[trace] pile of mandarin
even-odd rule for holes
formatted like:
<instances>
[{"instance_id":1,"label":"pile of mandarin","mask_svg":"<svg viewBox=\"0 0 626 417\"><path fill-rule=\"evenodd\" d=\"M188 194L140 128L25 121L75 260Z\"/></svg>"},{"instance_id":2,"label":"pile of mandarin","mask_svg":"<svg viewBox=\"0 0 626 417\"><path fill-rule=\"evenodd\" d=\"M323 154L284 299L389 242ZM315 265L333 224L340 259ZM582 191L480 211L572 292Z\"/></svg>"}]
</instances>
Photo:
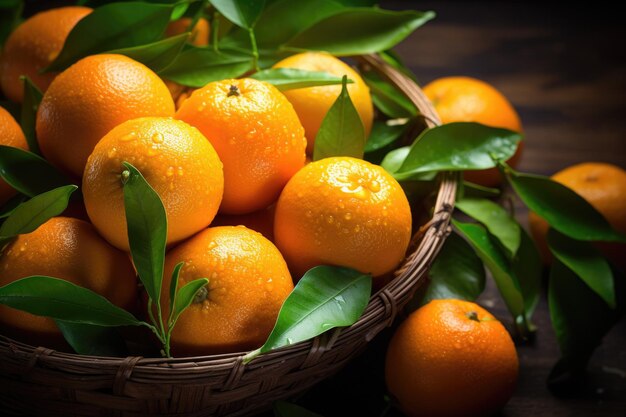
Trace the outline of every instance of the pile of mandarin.
<instances>
[{"instance_id":1,"label":"pile of mandarin","mask_svg":"<svg viewBox=\"0 0 626 417\"><path fill-rule=\"evenodd\" d=\"M36 115L36 138L43 157L79 185L83 200L73 202L62 216L53 218L31 233L18 236L5 247L0 256L0 286L28 276L41 275L62 278L101 294L113 303L141 315L146 310L130 254L123 193L123 162L135 165L162 200L168 220L166 261L161 305L168 306L169 277L177 264L184 261L179 286L198 278L208 278L207 290L179 318L171 340L174 355L214 354L257 348L266 340L282 304L304 272L317 265L345 266L373 275L375 287L385 281L404 259L412 233L412 212L401 186L380 166L352 157L330 157L311 162L314 140L324 117L342 89L337 85L303 88L282 92L266 82L244 77L213 82L193 91L158 76L146 66L123 55L103 54L84 57L60 73L39 73L57 56L70 29L91 10L82 6L51 9L31 17L15 29L4 46L0 68L1 92L17 104L23 100L22 76L28 76L44 94ZM352 79L347 89L368 134L375 116L369 91L359 73L333 55L312 52L292 55L274 66L322 71ZM53 320L0 306L0 333L29 343L63 349L65 341ZM27 149L22 129L5 109L0 108L0 144ZM202 20L193 33L195 44L207 44L208 30ZM5 203L16 193L9 185L0 182L0 203ZM167 36L186 29L189 22L173 21Z\"/></svg>"}]
</instances>

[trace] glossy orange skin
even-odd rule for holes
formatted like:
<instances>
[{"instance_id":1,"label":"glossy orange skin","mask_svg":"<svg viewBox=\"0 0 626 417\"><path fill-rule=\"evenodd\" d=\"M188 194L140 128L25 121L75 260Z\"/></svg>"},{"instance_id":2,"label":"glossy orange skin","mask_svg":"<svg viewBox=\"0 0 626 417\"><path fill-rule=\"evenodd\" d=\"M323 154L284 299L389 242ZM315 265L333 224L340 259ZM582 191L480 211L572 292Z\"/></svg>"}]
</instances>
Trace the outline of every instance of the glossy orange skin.
<instances>
[{"instance_id":1,"label":"glossy orange skin","mask_svg":"<svg viewBox=\"0 0 626 417\"><path fill-rule=\"evenodd\" d=\"M570 166L554 174L551 178L571 189L585 199L598 211L604 216L614 229L626 235L626 171L620 167L610 164L598 162L586 162ZM552 260L552 255L547 244L546 236L549 228L549 223L532 211L529 214L529 225L531 233L540 251L544 263L549 264ZM626 244L604 242L606 243L599 243L599 247L607 257L626 269L626 261L623 256L626 252Z\"/></svg>"},{"instance_id":2,"label":"glossy orange skin","mask_svg":"<svg viewBox=\"0 0 626 417\"><path fill-rule=\"evenodd\" d=\"M306 142L303 129L291 104L275 87L265 82L245 78L213 82L196 91L180 105L175 117L197 127L214 146L224 165L225 188L220 212L228 214L245 214L266 208L274 202L289 179L304 165Z\"/></svg>"},{"instance_id":3,"label":"glossy orange skin","mask_svg":"<svg viewBox=\"0 0 626 417\"><path fill-rule=\"evenodd\" d=\"M483 81L470 77L455 76L439 78L423 87L423 91L433 104L443 123L460 122L475 122L494 127L504 128L518 132L522 132L522 126L518 113L507 98L493 86ZM467 171L463 174L467 181L490 187L497 186L502 182L502 177L497 168L492 168L487 170ZM516 167L522 155L524 142L520 142L517 151L507 162L511 167Z\"/></svg>"},{"instance_id":4,"label":"glossy orange skin","mask_svg":"<svg viewBox=\"0 0 626 417\"><path fill-rule=\"evenodd\" d=\"M2 107L0 107L0 145L10 146L27 150L28 146L23 132L20 126L10 113ZM0 206L17 193L13 188L0 178Z\"/></svg>"},{"instance_id":5,"label":"glossy orange skin","mask_svg":"<svg viewBox=\"0 0 626 417\"><path fill-rule=\"evenodd\" d=\"M93 9L86 7L70 6L46 10L36 14L22 22L11 34L4 45L0 61L0 85L4 94L11 100L17 102L23 102L23 82L19 81L22 75L28 76L41 91L45 92L50 84L57 74L56 72L39 72L50 64L58 55L62 48L66 38L77 22L90 13Z\"/></svg>"},{"instance_id":6,"label":"glossy orange skin","mask_svg":"<svg viewBox=\"0 0 626 417\"><path fill-rule=\"evenodd\" d=\"M293 289L293 283L284 259L276 247L259 233L241 226L210 227L172 249L166 256L165 277L162 293L162 305L169 306L169 286L173 269L180 262L185 262L179 277L179 288L197 278L208 278L208 294L205 300L191 305L180 317L172 334L171 344L174 355L202 355L245 351L260 347L265 341L273 327L282 304Z\"/></svg>"},{"instance_id":7,"label":"glossy orange skin","mask_svg":"<svg viewBox=\"0 0 626 417\"><path fill-rule=\"evenodd\" d=\"M146 66L125 56L113 54L90 55L82 59L57 76L44 95L37 114L36 131L42 153L51 163L78 178L81 178L88 157L100 139L116 126L127 120L148 116L174 116L174 103L168 89L160 78Z\"/></svg>"},{"instance_id":8,"label":"glossy orange skin","mask_svg":"<svg viewBox=\"0 0 626 417\"><path fill-rule=\"evenodd\" d=\"M209 42L210 28L209 22L204 18L200 18L195 25L188 42L196 46L207 46ZM190 17L183 17L169 23L166 29L164 37L172 37L187 32L192 20Z\"/></svg>"},{"instance_id":9,"label":"glossy orange skin","mask_svg":"<svg viewBox=\"0 0 626 417\"><path fill-rule=\"evenodd\" d=\"M137 280L133 266L125 253L112 247L99 236L91 224L74 218L58 217L49 220L31 233L19 236L9 244L0 256L0 286L34 275L43 275L67 280L77 285L85 287L100 294L119 307L132 311L137 310ZM31 314L0 305L0 326L3 334L34 345L67 350L63 337L52 319Z\"/></svg>"},{"instance_id":10,"label":"glossy orange skin","mask_svg":"<svg viewBox=\"0 0 626 417\"><path fill-rule=\"evenodd\" d=\"M461 416L474 417L490 415L504 406L513 394L518 376L519 363L515 347L506 329L490 313L474 303L458 300L433 300L408 316L399 326L389 342L385 365L385 379L389 392L397 400L402 411L409 417L454 417ZM471 320L467 315L472 312L476 313L479 321Z\"/></svg>"},{"instance_id":11,"label":"glossy orange skin","mask_svg":"<svg viewBox=\"0 0 626 417\"><path fill-rule=\"evenodd\" d=\"M327 264L348 267L379 277L394 270L404 258L411 236L411 212L408 201L400 185L381 167L359 159L347 157L332 157L309 163L292 178L282 192L276 206L274 229L275 243L285 257L293 275L298 279L308 270L316 265Z\"/></svg>"},{"instance_id":12,"label":"glossy orange skin","mask_svg":"<svg viewBox=\"0 0 626 417\"><path fill-rule=\"evenodd\" d=\"M105 239L120 249L129 250L121 174L124 169L122 162L128 162L135 166L159 195L164 205L168 221L167 243L180 241L205 228L210 224L218 210L223 192L223 178L222 165L213 147L197 129L181 121L163 117L147 117L127 121L113 129L97 144L86 165L82 189L87 212L92 222Z\"/></svg>"},{"instance_id":13,"label":"glossy orange skin","mask_svg":"<svg viewBox=\"0 0 626 417\"><path fill-rule=\"evenodd\" d=\"M359 73L338 58L326 53L316 52L307 52L288 57L275 64L273 68L293 68L314 71L321 71L330 73L340 77L346 75L355 82L347 85L350 97L364 125L366 137L368 137L372 127L374 111L369 89ZM337 99L341 91L341 85L330 85L288 90L283 93L292 104L305 130L305 135L307 139L307 153L312 155L315 138L322 122L331 106Z\"/></svg>"}]
</instances>

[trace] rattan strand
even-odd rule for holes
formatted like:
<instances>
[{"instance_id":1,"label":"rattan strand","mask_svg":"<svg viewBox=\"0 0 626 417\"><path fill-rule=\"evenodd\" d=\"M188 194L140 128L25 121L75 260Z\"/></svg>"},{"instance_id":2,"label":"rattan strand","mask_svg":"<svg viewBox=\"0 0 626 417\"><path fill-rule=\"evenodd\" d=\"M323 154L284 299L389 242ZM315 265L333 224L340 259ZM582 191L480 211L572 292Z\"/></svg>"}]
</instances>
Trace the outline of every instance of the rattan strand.
<instances>
[{"instance_id":1,"label":"rattan strand","mask_svg":"<svg viewBox=\"0 0 626 417\"><path fill-rule=\"evenodd\" d=\"M247 416L269 409L275 400L292 398L339 371L353 358L360 354L377 334L392 323L425 278L426 272L449 232L449 221L455 199L457 176L451 173L441 175L431 219L419 229L417 245L396 272L395 278L373 295L362 317L351 327L332 330L314 339L261 355L248 364L242 364L243 353L172 359L135 357L119 358L96 357L58 352L42 347L33 347L0 335L0 409L9 414L53 417L79 416L83 417L100 416L132 417L159 416ZM431 127L440 124L439 117L417 84L409 77L387 64L377 54L358 57L360 64L375 70L394 84L416 105L427 126Z\"/></svg>"}]
</instances>

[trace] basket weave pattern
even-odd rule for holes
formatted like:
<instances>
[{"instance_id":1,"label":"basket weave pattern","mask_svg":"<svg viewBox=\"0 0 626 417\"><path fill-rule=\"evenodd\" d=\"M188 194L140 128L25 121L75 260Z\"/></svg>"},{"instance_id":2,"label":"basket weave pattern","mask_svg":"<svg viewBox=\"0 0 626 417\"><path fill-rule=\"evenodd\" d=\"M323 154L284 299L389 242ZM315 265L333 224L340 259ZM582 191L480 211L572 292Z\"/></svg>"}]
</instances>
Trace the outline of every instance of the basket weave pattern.
<instances>
[{"instance_id":1,"label":"basket weave pattern","mask_svg":"<svg viewBox=\"0 0 626 417\"><path fill-rule=\"evenodd\" d=\"M291 398L337 372L366 348L368 342L386 327L391 325L400 309L408 302L424 278L427 270L449 232L449 223L456 193L456 175L442 174L432 218L420 228L414 241L415 247L390 282L373 295L362 317L351 327L333 329L313 339L261 355L246 365L241 361L245 352L192 358L144 358L137 356L122 358L93 357L59 352L42 347L29 346L0 335L0 410L9 414L47 416L105 416L128 417L151 416L240 416L251 415L270 408L275 400ZM439 118L415 82L374 55L359 56L360 63L376 70L400 89L415 103L429 128L439 124Z\"/></svg>"}]
</instances>

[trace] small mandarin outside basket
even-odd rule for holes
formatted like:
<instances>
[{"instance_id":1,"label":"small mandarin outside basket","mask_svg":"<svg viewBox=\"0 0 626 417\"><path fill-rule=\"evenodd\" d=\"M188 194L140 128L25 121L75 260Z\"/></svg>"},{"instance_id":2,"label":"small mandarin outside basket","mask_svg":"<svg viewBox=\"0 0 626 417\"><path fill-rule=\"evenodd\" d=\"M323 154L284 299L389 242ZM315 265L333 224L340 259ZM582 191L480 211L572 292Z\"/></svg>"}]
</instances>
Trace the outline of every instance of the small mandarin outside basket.
<instances>
[{"instance_id":1,"label":"small mandarin outside basket","mask_svg":"<svg viewBox=\"0 0 626 417\"><path fill-rule=\"evenodd\" d=\"M260 355L247 364L243 363L244 352L188 358L145 358L138 356L119 358L89 356L59 352L43 347L30 346L0 335L0 405L3 414L47 416L115 416L119 417L158 416L240 416L251 415L270 409L274 401L293 398L322 380L336 373L353 358L361 353L377 334L393 323L399 311L407 304L418 287L425 281L428 268L441 247L449 231L450 217L454 204L458 176L451 173L440 174L435 202L426 221L417 230L406 258L395 273L393 279L373 294L362 316L353 326L333 329L313 339ZM386 63L377 55L358 56L359 64L373 69L392 83L414 103L429 127L439 124L439 119L428 100L413 80Z\"/></svg>"}]
</instances>

